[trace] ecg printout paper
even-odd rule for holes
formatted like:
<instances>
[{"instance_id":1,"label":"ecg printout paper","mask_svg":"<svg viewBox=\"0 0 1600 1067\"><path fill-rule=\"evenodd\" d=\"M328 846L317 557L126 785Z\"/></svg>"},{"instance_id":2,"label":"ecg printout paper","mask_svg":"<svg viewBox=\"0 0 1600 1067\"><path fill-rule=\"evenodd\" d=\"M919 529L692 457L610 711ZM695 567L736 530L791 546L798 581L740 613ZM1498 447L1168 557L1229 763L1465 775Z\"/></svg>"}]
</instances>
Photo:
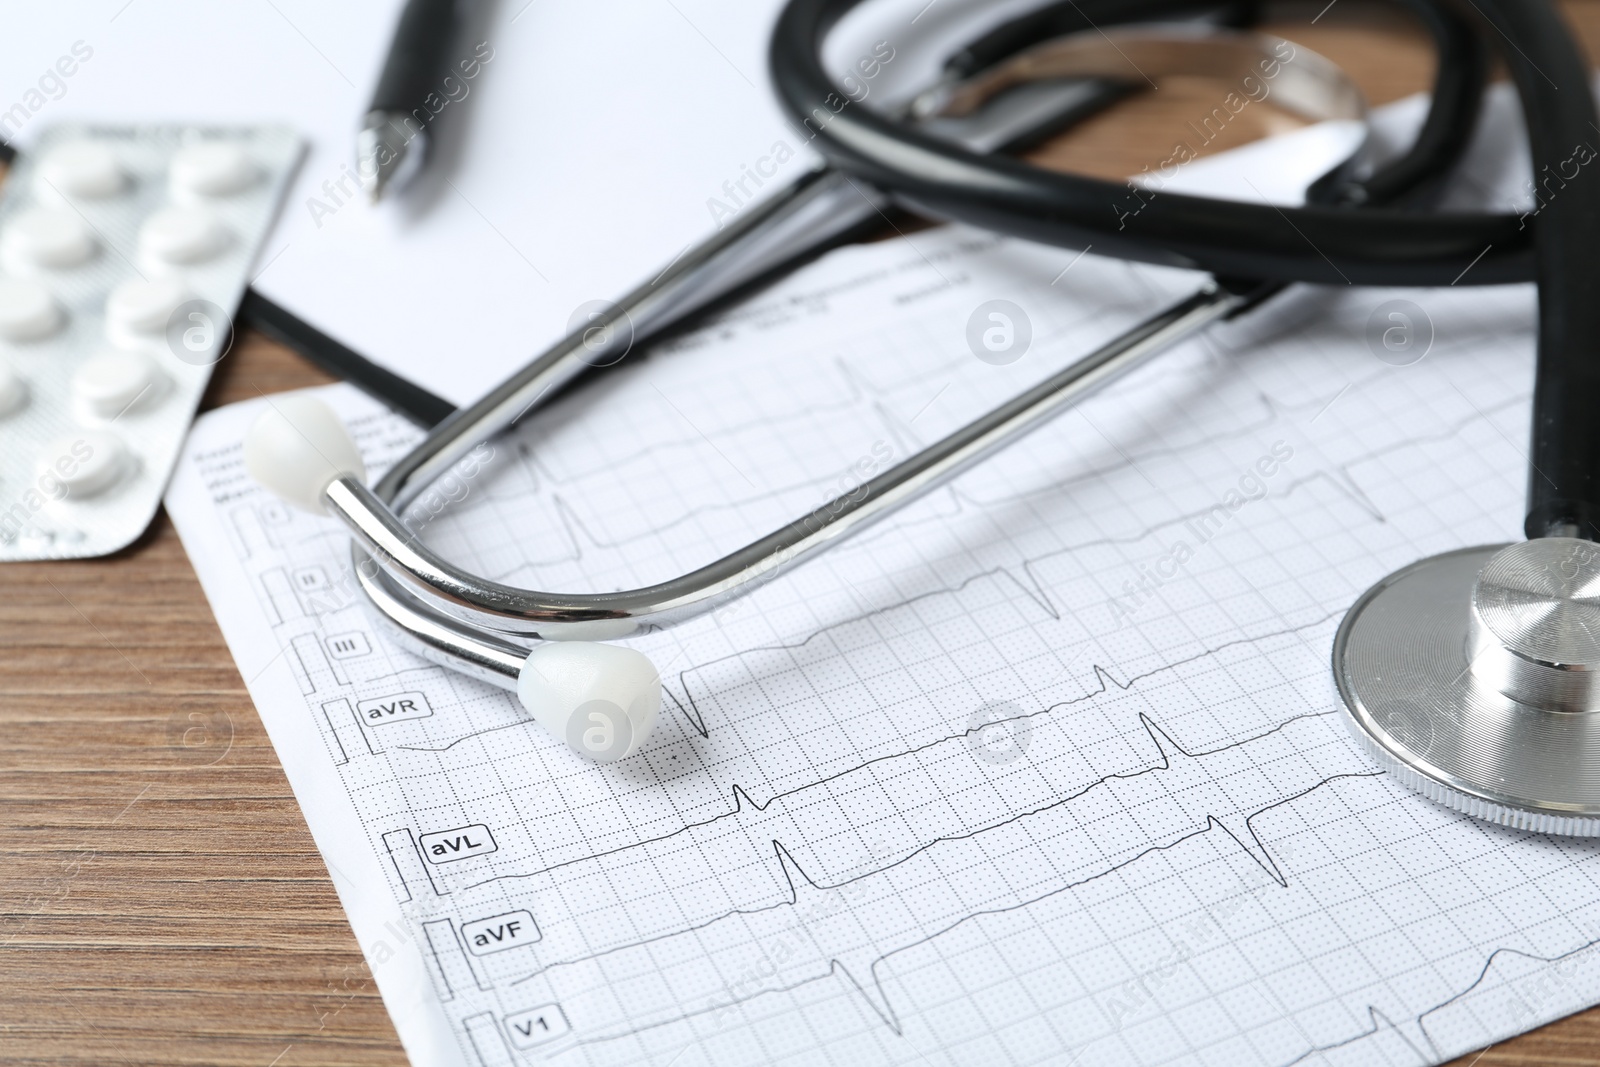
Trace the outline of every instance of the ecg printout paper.
<instances>
[{"instance_id":1,"label":"ecg printout paper","mask_svg":"<svg viewBox=\"0 0 1600 1067\"><path fill-rule=\"evenodd\" d=\"M641 755L614 766L588 764L532 723L511 695L399 653L358 603L342 528L276 504L243 474L238 443L263 401L222 409L199 422L168 504L283 762L409 1054L418 1065L746 1063L1403 1064L1437 1062L1600 1001L1600 845L1496 829L1412 796L1362 756L1340 716L1327 661L1343 611L1371 583L1420 555L1519 537L1533 344L1531 286L1482 290L1299 290L1173 351L907 511L708 618L633 640L662 670L666 698L659 730ZM832 255L697 333L624 365L476 458L418 504L424 537L453 560L503 581L547 589L614 589L697 567L853 485L1193 287L1198 278L949 228ZM991 298L1015 301L1031 323L1031 347L1006 367L977 360L965 336L973 311ZM377 469L416 439L416 431L345 386L326 389ZM1397 300L1411 301L1420 362L1396 367L1372 354Z\"/></svg>"}]
</instances>

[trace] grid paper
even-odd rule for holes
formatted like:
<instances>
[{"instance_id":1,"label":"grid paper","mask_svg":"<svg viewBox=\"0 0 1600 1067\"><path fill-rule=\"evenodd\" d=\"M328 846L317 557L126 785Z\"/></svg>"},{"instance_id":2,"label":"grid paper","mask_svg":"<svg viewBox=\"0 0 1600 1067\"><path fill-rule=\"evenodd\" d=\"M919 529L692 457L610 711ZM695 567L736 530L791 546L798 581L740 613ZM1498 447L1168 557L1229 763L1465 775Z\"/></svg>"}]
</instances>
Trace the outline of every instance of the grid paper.
<instances>
[{"instance_id":1,"label":"grid paper","mask_svg":"<svg viewBox=\"0 0 1600 1067\"><path fill-rule=\"evenodd\" d=\"M1600 889L1595 845L1487 827L1411 796L1364 758L1341 720L1327 661L1341 613L1371 583L1420 555L1519 536L1533 342L1531 287L1492 290L1296 292L1173 351L922 502L711 617L632 640L661 668L666 696L658 732L636 758L596 767L535 726L511 695L403 654L370 622L349 582L346 537L334 523L285 511L242 474L239 443L260 401L214 412L198 424L168 503L287 769L414 1063L1251 1064L1435 1063L1600 1001ZM646 584L707 562L853 485L848 471L906 455L1197 284L1188 273L1090 258L1053 285L1072 254L950 228L833 255L695 334L625 364L520 430L413 510L429 544L476 571L538 589L613 589ZM1404 368L1375 359L1364 340L1375 308L1399 297L1419 304L1437 331L1428 356ZM1033 324L1032 348L1010 367L976 360L964 335L973 308L997 296L1021 305ZM347 387L327 389L375 469L401 453L417 433ZM526 914L525 941L479 955L472 938L484 921ZM423 836L455 832L494 849L438 863ZM375 722L365 709L408 694L428 715Z\"/></svg>"}]
</instances>

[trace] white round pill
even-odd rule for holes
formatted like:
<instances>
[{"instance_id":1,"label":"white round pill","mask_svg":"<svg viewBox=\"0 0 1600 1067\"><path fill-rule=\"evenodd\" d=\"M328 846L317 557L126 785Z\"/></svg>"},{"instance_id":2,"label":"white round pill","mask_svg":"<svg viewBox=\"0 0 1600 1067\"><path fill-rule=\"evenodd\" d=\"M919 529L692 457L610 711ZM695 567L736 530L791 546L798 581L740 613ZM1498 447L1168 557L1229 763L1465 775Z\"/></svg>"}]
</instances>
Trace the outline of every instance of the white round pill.
<instances>
[{"instance_id":1,"label":"white round pill","mask_svg":"<svg viewBox=\"0 0 1600 1067\"><path fill-rule=\"evenodd\" d=\"M114 418L141 402L148 403L158 391L160 380L158 369L147 355L135 351L114 351L96 355L84 363L72 377L72 393L92 414L106 418Z\"/></svg>"},{"instance_id":2,"label":"white round pill","mask_svg":"<svg viewBox=\"0 0 1600 1067\"><path fill-rule=\"evenodd\" d=\"M65 268L82 264L94 255L96 247L92 234L81 218L69 209L37 208L26 212L11 221L0 235L0 256L11 269L25 271L40 268Z\"/></svg>"},{"instance_id":3,"label":"white round pill","mask_svg":"<svg viewBox=\"0 0 1600 1067\"><path fill-rule=\"evenodd\" d=\"M66 499L90 497L102 492L114 484L129 467L126 449L121 440L114 435L105 431L83 430L56 439L48 444L39 455L37 466L41 479L54 479L64 486Z\"/></svg>"},{"instance_id":4,"label":"white round pill","mask_svg":"<svg viewBox=\"0 0 1600 1067\"><path fill-rule=\"evenodd\" d=\"M0 417L12 414L23 406L27 397L27 386L8 363L0 360Z\"/></svg>"},{"instance_id":5,"label":"white round pill","mask_svg":"<svg viewBox=\"0 0 1600 1067\"><path fill-rule=\"evenodd\" d=\"M231 195L245 189L255 181L258 171L245 149L237 143L224 141L196 142L181 148L172 158L169 171L170 189L179 197L219 197Z\"/></svg>"},{"instance_id":6,"label":"white round pill","mask_svg":"<svg viewBox=\"0 0 1600 1067\"><path fill-rule=\"evenodd\" d=\"M41 160L35 179L36 192L42 196L57 194L72 197L95 199L113 196L122 191L125 179L115 151L110 145L89 141L66 143L52 150Z\"/></svg>"},{"instance_id":7,"label":"white round pill","mask_svg":"<svg viewBox=\"0 0 1600 1067\"><path fill-rule=\"evenodd\" d=\"M198 207L168 207L157 211L144 221L139 232L140 251L146 261L158 265L177 265L197 263L213 257L228 244L228 232L219 220L208 210Z\"/></svg>"},{"instance_id":8,"label":"white round pill","mask_svg":"<svg viewBox=\"0 0 1600 1067\"><path fill-rule=\"evenodd\" d=\"M37 282L18 279L0 278L0 338L10 341L19 342L41 339L57 332L64 321L61 309L49 291Z\"/></svg>"},{"instance_id":9,"label":"white round pill","mask_svg":"<svg viewBox=\"0 0 1600 1067\"><path fill-rule=\"evenodd\" d=\"M117 285L108 296L105 309L107 334L116 342L144 340L136 335L155 335L163 331L173 310L190 297L188 287L180 280L169 278L144 279L132 278Z\"/></svg>"}]
</instances>

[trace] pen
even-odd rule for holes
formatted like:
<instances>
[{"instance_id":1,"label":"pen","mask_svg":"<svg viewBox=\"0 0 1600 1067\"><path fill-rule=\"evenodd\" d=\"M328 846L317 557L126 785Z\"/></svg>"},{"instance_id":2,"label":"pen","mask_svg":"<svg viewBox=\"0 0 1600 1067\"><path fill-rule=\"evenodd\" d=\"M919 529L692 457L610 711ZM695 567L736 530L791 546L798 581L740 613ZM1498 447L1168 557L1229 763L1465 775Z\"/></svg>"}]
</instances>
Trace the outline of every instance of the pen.
<instances>
[{"instance_id":1,"label":"pen","mask_svg":"<svg viewBox=\"0 0 1600 1067\"><path fill-rule=\"evenodd\" d=\"M401 14L385 63L356 142L359 179L371 202L376 203L391 185L396 187L422 167L430 151L429 124L453 95L446 80L453 80L448 51L459 38L475 0L409 0Z\"/></svg>"}]
</instances>

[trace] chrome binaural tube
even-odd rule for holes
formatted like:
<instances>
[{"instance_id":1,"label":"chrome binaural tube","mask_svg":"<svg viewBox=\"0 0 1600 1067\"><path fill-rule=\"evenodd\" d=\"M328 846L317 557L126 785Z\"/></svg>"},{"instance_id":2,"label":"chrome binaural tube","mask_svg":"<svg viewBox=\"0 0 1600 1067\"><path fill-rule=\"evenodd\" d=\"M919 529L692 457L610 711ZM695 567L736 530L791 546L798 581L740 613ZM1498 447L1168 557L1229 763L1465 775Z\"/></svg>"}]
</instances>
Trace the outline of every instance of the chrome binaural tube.
<instances>
[{"instance_id":1,"label":"chrome binaural tube","mask_svg":"<svg viewBox=\"0 0 1600 1067\"><path fill-rule=\"evenodd\" d=\"M359 546L354 550L357 571L377 610L406 635L414 651L481 677L516 678L513 663L521 651L511 636L600 640L628 635L645 625L670 626L704 614L759 586L783 568L799 564L941 486L1163 350L1243 306L1250 298L1211 286L1174 305L1011 400L953 432L855 490L696 571L641 589L609 593L565 594L516 589L472 575L429 550L372 491L353 478L340 478L327 489L327 507L350 527Z\"/></svg>"}]
</instances>

